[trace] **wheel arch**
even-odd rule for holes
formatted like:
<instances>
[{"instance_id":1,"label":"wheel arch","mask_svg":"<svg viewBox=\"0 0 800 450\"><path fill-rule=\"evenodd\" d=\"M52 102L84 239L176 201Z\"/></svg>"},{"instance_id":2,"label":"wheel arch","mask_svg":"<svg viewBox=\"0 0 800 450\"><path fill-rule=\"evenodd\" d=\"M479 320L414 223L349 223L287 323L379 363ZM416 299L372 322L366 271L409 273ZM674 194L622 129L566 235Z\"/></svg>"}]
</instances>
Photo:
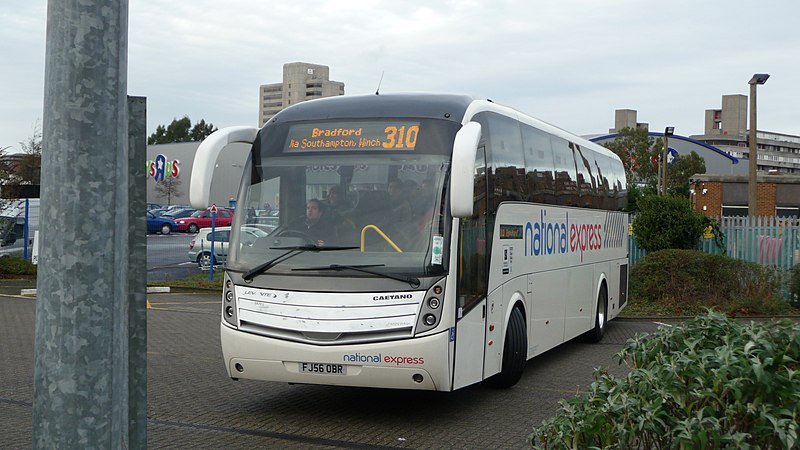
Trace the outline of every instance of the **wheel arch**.
<instances>
[{"instance_id":1,"label":"wheel arch","mask_svg":"<svg viewBox=\"0 0 800 450\"><path fill-rule=\"evenodd\" d=\"M592 302L592 317L595 317L597 313L597 300L604 286L605 286L607 299L608 300L609 291L607 277L607 273L604 271L602 271L597 278L593 291Z\"/></svg>"},{"instance_id":2,"label":"wheel arch","mask_svg":"<svg viewBox=\"0 0 800 450\"><path fill-rule=\"evenodd\" d=\"M508 301L508 305L504 314L504 330L508 325L509 321L514 308L519 308L525 321L526 325L528 324L527 309L526 305L525 298L521 292L515 291L510 297Z\"/></svg>"},{"instance_id":3,"label":"wheel arch","mask_svg":"<svg viewBox=\"0 0 800 450\"><path fill-rule=\"evenodd\" d=\"M509 326L512 314L515 309L519 309L522 315L523 320L525 324L526 336L530 342L530 322L527 313L528 307L527 309L525 296L520 291L516 291L509 297L506 309L504 313L503 334L504 335ZM502 340L501 355L504 350L505 343L505 339Z\"/></svg>"}]
</instances>

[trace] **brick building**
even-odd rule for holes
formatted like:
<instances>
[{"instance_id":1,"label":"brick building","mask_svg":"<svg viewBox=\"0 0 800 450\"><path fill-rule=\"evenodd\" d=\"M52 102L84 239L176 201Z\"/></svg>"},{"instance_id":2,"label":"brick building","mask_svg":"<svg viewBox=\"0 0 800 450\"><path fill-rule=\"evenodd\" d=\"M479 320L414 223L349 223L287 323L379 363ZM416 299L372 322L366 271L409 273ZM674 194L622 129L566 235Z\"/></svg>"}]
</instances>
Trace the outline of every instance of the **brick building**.
<instances>
[{"instance_id":1,"label":"brick building","mask_svg":"<svg viewBox=\"0 0 800 450\"><path fill-rule=\"evenodd\" d=\"M748 177L744 175L728 175L698 174L691 179L692 191L691 201L694 210L702 213L708 217L733 216L748 216ZM798 217L800 213L800 176L796 175L774 174L758 174L757 198L758 216Z\"/></svg>"}]
</instances>

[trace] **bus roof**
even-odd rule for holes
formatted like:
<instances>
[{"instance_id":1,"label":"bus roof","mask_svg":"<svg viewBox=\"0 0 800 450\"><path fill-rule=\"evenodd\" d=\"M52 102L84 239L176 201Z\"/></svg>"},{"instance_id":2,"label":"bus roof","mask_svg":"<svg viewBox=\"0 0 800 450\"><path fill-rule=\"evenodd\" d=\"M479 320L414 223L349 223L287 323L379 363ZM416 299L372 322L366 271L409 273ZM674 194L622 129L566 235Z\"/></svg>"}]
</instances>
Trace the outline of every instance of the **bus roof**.
<instances>
[{"instance_id":1,"label":"bus roof","mask_svg":"<svg viewBox=\"0 0 800 450\"><path fill-rule=\"evenodd\" d=\"M329 97L298 103L287 108L278 113L270 121L281 122L299 120L321 120L333 118L397 117L432 118L450 120L460 123L468 106L476 99L467 95L432 93L403 93L401 94L381 94Z\"/></svg>"},{"instance_id":2,"label":"bus roof","mask_svg":"<svg viewBox=\"0 0 800 450\"><path fill-rule=\"evenodd\" d=\"M514 108L496 103L488 99L483 99L463 94L418 92L414 93L370 94L366 95L336 96L316 99L295 104L279 112L268 122L313 121L331 119L355 119L377 117L407 117L441 119L462 123L466 113L471 115L483 111L493 111L516 119L613 158L619 158L606 148L563 129L528 115Z\"/></svg>"}]
</instances>

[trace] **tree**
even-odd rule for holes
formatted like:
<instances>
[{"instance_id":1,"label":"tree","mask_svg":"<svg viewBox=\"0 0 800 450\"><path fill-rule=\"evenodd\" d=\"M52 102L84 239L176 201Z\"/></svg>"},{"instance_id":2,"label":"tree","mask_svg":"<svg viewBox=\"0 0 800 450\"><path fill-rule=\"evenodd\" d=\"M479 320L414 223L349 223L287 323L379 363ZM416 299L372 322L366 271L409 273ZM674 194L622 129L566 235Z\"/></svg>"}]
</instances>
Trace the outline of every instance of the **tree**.
<instances>
[{"instance_id":1,"label":"tree","mask_svg":"<svg viewBox=\"0 0 800 450\"><path fill-rule=\"evenodd\" d=\"M20 159L17 166L16 171L20 181L19 184L40 185L41 175L42 139L42 132L38 121L34 124L33 134L24 142L19 142L24 154Z\"/></svg>"},{"instance_id":2,"label":"tree","mask_svg":"<svg viewBox=\"0 0 800 450\"><path fill-rule=\"evenodd\" d=\"M155 185L155 190L159 198L167 198L167 205L171 204L171 196L180 196L181 192L179 188L182 183L179 179L171 177L167 177L160 181Z\"/></svg>"},{"instance_id":3,"label":"tree","mask_svg":"<svg viewBox=\"0 0 800 450\"><path fill-rule=\"evenodd\" d=\"M703 158L692 150L689 155L684 156L678 155L672 163L668 167L667 183L669 193L673 195L678 195L689 198L689 183L692 176L696 174L703 174L706 170L705 162Z\"/></svg>"},{"instance_id":4,"label":"tree","mask_svg":"<svg viewBox=\"0 0 800 450\"><path fill-rule=\"evenodd\" d=\"M187 115L180 119L174 119L168 126L161 125L157 126L156 131L148 137L148 145L182 142L200 141L218 129L212 124L207 123L202 119L192 127L191 120Z\"/></svg>"},{"instance_id":5,"label":"tree","mask_svg":"<svg viewBox=\"0 0 800 450\"><path fill-rule=\"evenodd\" d=\"M11 147L0 148L0 185L2 189L2 196L12 198L37 197L40 181L42 146L42 133L38 120L34 125L32 136L20 144L22 154L10 154L6 151Z\"/></svg>"},{"instance_id":6,"label":"tree","mask_svg":"<svg viewBox=\"0 0 800 450\"><path fill-rule=\"evenodd\" d=\"M195 124L192 128L190 132L191 140L197 142L201 141L215 131L217 130L212 124L208 124L202 119Z\"/></svg>"},{"instance_id":7,"label":"tree","mask_svg":"<svg viewBox=\"0 0 800 450\"><path fill-rule=\"evenodd\" d=\"M658 158L663 148L663 142L648 135L648 131L644 128L634 129L627 127L620 130L616 139L603 145L619 156L623 163L625 170L628 184L635 184L656 186L658 174Z\"/></svg>"}]
</instances>

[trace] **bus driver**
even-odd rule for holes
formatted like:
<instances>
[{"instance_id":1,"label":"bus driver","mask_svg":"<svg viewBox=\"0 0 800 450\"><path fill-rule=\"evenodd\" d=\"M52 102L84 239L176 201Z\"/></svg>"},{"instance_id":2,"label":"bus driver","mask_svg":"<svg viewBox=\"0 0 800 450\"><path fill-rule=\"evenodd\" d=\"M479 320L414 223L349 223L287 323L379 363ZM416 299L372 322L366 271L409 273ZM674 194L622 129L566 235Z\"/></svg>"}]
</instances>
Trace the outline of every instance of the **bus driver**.
<instances>
[{"instance_id":1,"label":"bus driver","mask_svg":"<svg viewBox=\"0 0 800 450\"><path fill-rule=\"evenodd\" d=\"M336 226L328 219L323 210L321 201L317 199L309 199L306 205L306 215L293 223L290 227L292 230L296 230L306 235L315 243L320 246L328 245L337 238Z\"/></svg>"}]
</instances>

